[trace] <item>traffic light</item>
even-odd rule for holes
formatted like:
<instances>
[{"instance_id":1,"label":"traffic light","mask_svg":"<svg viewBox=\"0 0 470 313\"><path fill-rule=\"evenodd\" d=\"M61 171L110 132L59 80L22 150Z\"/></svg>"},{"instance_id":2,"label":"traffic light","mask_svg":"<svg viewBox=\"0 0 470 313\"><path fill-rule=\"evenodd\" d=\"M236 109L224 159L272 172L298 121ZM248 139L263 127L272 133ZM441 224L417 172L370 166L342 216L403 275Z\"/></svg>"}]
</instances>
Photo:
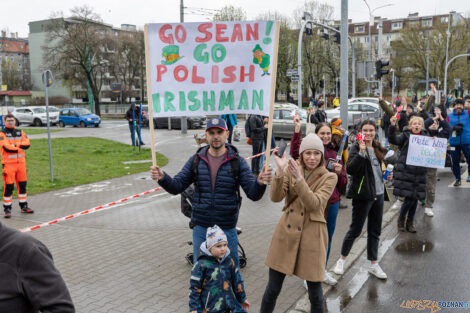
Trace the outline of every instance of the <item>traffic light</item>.
<instances>
[{"instance_id":1,"label":"traffic light","mask_svg":"<svg viewBox=\"0 0 470 313\"><path fill-rule=\"evenodd\" d=\"M341 40L340 37L340 33L336 32L335 32L333 36L334 40L334 41L336 44L340 44Z\"/></svg>"},{"instance_id":2,"label":"traffic light","mask_svg":"<svg viewBox=\"0 0 470 313\"><path fill-rule=\"evenodd\" d=\"M320 80L319 82L320 84L320 88L324 88L325 84L324 85L324 80Z\"/></svg>"},{"instance_id":3,"label":"traffic light","mask_svg":"<svg viewBox=\"0 0 470 313\"><path fill-rule=\"evenodd\" d=\"M320 29L319 34L321 39L322 38L326 40L329 40L329 36L327 32L326 33L324 29Z\"/></svg>"},{"instance_id":4,"label":"traffic light","mask_svg":"<svg viewBox=\"0 0 470 313\"><path fill-rule=\"evenodd\" d=\"M340 90L340 81L337 81L336 84L338 90Z\"/></svg>"},{"instance_id":5,"label":"traffic light","mask_svg":"<svg viewBox=\"0 0 470 313\"><path fill-rule=\"evenodd\" d=\"M384 67L389 65L389 61L385 61L379 60L375 62L376 70L376 79L379 80L381 79L383 75L385 75L389 73L389 70L387 69L381 69Z\"/></svg>"},{"instance_id":6,"label":"traffic light","mask_svg":"<svg viewBox=\"0 0 470 313\"><path fill-rule=\"evenodd\" d=\"M468 49L467 50L467 55L468 53L467 57L467 61L470 61L470 48Z\"/></svg>"},{"instance_id":7,"label":"traffic light","mask_svg":"<svg viewBox=\"0 0 470 313\"><path fill-rule=\"evenodd\" d=\"M311 23L307 23L305 26L305 30L304 33L308 36L313 36L313 28Z\"/></svg>"}]
</instances>

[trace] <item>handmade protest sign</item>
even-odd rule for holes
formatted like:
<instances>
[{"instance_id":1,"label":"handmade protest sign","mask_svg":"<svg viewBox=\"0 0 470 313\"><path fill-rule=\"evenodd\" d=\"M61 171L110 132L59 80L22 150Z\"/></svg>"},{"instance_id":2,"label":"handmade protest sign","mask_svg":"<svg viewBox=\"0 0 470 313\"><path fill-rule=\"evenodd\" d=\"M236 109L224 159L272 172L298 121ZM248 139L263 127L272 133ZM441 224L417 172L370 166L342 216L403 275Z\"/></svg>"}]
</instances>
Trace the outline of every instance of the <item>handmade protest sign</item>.
<instances>
[{"instance_id":1,"label":"handmade protest sign","mask_svg":"<svg viewBox=\"0 0 470 313\"><path fill-rule=\"evenodd\" d=\"M276 21L249 21L247 22L212 22L188 23L146 24L148 64L150 100L153 104L153 114L158 117L231 114L236 113L258 114L265 116L269 115L271 93L275 91L272 82L275 78L275 67L277 43Z\"/></svg>"},{"instance_id":2,"label":"handmade protest sign","mask_svg":"<svg viewBox=\"0 0 470 313\"><path fill-rule=\"evenodd\" d=\"M445 164L447 145L447 139L441 138L433 138L425 136L410 135L408 151L406 163L407 165L411 165L424 167L435 168L444 168Z\"/></svg>"}]
</instances>

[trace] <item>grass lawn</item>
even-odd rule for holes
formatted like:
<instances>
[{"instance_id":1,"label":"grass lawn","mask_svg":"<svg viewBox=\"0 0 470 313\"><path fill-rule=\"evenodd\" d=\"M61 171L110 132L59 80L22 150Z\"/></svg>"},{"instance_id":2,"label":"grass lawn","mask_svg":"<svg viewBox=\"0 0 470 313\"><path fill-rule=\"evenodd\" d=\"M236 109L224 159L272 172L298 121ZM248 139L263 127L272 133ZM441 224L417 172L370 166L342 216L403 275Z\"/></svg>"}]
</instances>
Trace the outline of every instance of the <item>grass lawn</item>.
<instances>
[{"instance_id":1,"label":"grass lawn","mask_svg":"<svg viewBox=\"0 0 470 313\"><path fill-rule=\"evenodd\" d=\"M31 146L26 152L26 160L28 180L27 194L33 194L68 187L80 185L141 172L148 171L152 162L136 164L123 164L124 161L151 160L151 150L147 148L143 149L139 152L131 146L104 139L88 137L80 138L58 138L52 139L52 156L54 175L54 184L50 182L49 156L47 139L31 139ZM160 167L167 164L168 160L164 155L157 153L157 161Z\"/></svg>"},{"instance_id":2,"label":"grass lawn","mask_svg":"<svg viewBox=\"0 0 470 313\"><path fill-rule=\"evenodd\" d=\"M25 129L21 128L24 132L27 135L31 135L47 133L47 128L45 129ZM51 129L51 133L56 132L64 131L61 129Z\"/></svg>"}]
</instances>

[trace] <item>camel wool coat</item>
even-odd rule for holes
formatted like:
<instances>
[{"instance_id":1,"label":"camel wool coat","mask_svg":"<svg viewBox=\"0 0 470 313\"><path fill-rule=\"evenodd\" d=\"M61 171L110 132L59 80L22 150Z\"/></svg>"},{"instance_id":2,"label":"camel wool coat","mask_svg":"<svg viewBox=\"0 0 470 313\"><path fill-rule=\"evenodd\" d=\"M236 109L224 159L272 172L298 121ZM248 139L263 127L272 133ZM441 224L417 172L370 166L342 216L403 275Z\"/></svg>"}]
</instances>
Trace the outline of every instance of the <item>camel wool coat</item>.
<instances>
[{"instance_id":1,"label":"camel wool coat","mask_svg":"<svg viewBox=\"0 0 470 313\"><path fill-rule=\"evenodd\" d=\"M284 213L277 225L269 248L265 264L269 267L284 274L297 276L307 281L320 282L324 280L324 276L328 241L328 235L324 211L337 183L337 175L326 170L325 165L320 165L311 173L309 177L298 182L292 177L287 167L280 177L275 175L271 185L270 195L272 202L280 202L285 198L285 204L282 210ZM291 204L287 206L297 194L298 198ZM304 168L300 169L304 178ZM313 186L309 186L313 181Z\"/></svg>"}]
</instances>

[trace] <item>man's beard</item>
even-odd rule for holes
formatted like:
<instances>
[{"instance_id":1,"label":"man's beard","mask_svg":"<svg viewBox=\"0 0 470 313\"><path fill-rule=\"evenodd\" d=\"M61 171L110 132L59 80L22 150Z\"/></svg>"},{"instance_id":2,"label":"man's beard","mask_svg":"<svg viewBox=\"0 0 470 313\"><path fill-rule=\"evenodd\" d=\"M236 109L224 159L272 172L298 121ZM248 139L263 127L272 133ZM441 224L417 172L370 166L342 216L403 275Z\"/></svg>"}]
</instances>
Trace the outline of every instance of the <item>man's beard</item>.
<instances>
[{"instance_id":1,"label":"man's beard","mask_svg":"<svg viewBox=\"0 0 470 313\"><path fill-rule=\"evenodd\" d=\"M458 115L462 113L463 109L457 108L456 107L455 112L457 115Z\"/></svg>"},{"instance_id":2,"label":"man's beard","mask_svg":"<svg viewBox=\"0 0 470 313\"><path fill-rule=\"evenodd\" d=\"M224 145L225 144L220 144L220 146L215 146L215 145L211 143L210 146L212 148L216 150L221 149Z\"/></svg>"}]
</instances>

